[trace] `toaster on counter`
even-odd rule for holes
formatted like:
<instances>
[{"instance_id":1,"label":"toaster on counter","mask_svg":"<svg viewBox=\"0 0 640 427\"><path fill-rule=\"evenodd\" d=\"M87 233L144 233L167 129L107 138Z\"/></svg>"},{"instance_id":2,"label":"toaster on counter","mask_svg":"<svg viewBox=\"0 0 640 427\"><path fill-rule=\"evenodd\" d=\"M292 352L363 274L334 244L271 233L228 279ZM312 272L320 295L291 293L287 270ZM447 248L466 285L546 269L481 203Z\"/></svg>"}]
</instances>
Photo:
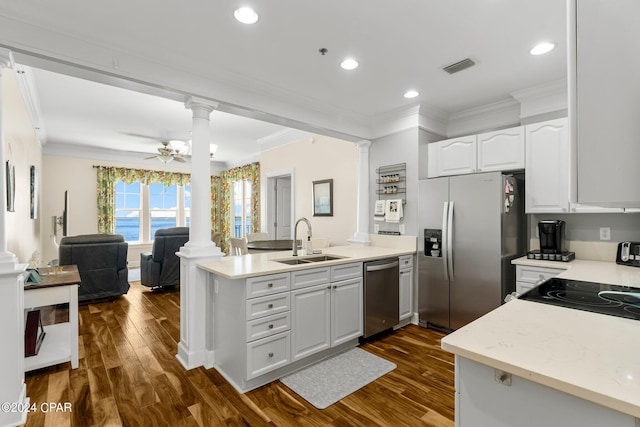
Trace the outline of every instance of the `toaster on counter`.
<instances>
[{"instance_id":1,"label":"toaster on counter","mask_svg":"<svg viewBox=\"0 0 640 427\"><path fill-rule=\"evenodd\" d=\"M628 241L626 242L622 242L618 244L617 254L616 259L617 264L633 266L640 267L640 242L632 242Z\"/></svg>"}]
</instances>

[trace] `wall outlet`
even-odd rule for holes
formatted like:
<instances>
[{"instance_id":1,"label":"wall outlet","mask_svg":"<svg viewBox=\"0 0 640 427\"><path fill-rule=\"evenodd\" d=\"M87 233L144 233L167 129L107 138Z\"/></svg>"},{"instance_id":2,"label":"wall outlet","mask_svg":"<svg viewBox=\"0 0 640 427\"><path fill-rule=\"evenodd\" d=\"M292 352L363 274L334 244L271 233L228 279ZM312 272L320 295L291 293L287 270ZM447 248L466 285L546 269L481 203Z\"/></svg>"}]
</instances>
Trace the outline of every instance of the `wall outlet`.
<instances>
[{"instance_id":1,"label":"wall outlet","mask_svg":"<svg viewBox=\"0 0 640 427\"><path fill-rule=\"evenodd\" d=\"M400 224L399 226L399 230L400 234L404 235L405 233L405 226L404 224Z\"/></svg>"},{"instance_id":2,"label":"wall outlet","mask_svg":"<svg viewBox=\"0 0 640 427\"><path fill-rule=\"evenodd\" d=\"M600 227L600 240L604 240L609 241L611 240L611 231L610 227Z\"/></svg>"},{"instance_id":3,"label":"wall outlet","mask_svg":"<svg viewBox=\"0 0 640 427\"><path fill-rule=\"evenodd\" d=\"M380 228L379 224L374 224L374 234L378 234L380 229Z\"/></svg>"}]
</instances>

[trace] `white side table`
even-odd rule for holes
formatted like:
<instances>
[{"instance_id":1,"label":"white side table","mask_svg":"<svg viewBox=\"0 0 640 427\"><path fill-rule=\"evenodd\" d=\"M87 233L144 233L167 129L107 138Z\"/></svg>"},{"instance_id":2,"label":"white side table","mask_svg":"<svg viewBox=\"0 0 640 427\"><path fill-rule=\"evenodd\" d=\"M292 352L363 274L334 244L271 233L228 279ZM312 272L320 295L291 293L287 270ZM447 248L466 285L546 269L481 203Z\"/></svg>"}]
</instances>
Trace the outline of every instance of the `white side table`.
<instances>
[{"instance_id":1,"label":"white side table","mask_svg":"<svg viewBox=\"0 0 640 427\"><path fill-rule=\"evenodd\" d=\"M45 326L44 330L46 334L37 355L25 358L25 372L69 361L73 369L78 368L78 288L80 281L79 273L76 265L61 266L61 271L54 274L52 267L39 269L42 280L40 284L36 284L25 286L24 299L24 308L30 310L40 307L65 303L69 303L69 321Z\"/></svg>"}]
</instances>

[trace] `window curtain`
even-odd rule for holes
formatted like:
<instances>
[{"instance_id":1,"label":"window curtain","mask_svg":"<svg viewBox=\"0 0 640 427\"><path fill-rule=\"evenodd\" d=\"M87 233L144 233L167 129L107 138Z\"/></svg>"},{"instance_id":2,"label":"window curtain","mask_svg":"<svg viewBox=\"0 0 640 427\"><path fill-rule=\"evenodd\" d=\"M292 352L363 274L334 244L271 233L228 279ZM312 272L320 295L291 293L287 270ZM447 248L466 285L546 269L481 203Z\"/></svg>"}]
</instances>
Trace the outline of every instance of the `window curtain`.
<instances>
[{"instance_id":1,"label":"window curtain","mask_svg":"<svg viewBox=\"0 0 640 427\"><path fill-rule=\"evenodd\" d=\"M190 183L190 174L152 170L135 169L120 167L96 166L97 172L97 199L98 221L98 233L115 234L115 185L117 181L123 181L128 184L135 182L141 182L145 184L160 183L169 186L176 184L183 186Z\"/></svg>"},{"instance_id":2,"label":"window curtain","mask_svg":"<svg viewBox=\"0 0 640 427\"><path fill-rule=\"evenodd\" d=\"M251 205L252 213L252 232L258 232L260 225L260 164L256 162L244 166L238 167L222 172L220 178L220 228L223 238L221 244L221 249L227 253L229 245L229 240L231 233L231 221L232 183L241 180L246 180L251 181L252 185Z\"/></svg>"},{"instance_id":3,"label":"window curtain","mask_svg":"<svg viewBox=\"0 0 640 427\"><path fill-rule=\"evenodd\" d=\"M212 230L217 232L221 231L220 196L221 182L220 176L211 176L211 218Z\"/></svg>"}]
</instances>

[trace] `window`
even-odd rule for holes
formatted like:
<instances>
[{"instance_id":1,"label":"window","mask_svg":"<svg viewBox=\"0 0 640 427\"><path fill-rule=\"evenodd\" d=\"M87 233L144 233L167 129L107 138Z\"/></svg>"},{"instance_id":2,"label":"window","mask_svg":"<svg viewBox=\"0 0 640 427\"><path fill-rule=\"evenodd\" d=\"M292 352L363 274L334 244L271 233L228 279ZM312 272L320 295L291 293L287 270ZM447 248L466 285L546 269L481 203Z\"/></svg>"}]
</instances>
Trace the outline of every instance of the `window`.
<instances>
[{"instance_id":1,"label":"window","mask_svg":"<svg viewBox=\"0 0 640 427\"><path fill-rule=\"evenodd\" d=\"M233 191L232 200L232 224L233 237L240 238L252 232L252 202L251 198L252 190L252 182L247 180L233 182L232 191Z\"/></svg>"},{"instance_id":2,"label":"window","mask_svg":"<svg viewBox=\"0 0 640 427\"><path fill-rule=\"evenodd\" d=\"M140 241L140 235L141 201L141 183L137 183L127 184L119 180L116 184L116 203L115 210L116 234L122 234L126 241Z\"/></svg>"},{"instance_id":3,"label":"window","mask_svg":"<svg viewBox=\"0 0 640 427\"><path fill-rule=\"evenodd\" d=\"M168 186L158 183L149 184L149 205L151 224L151 231L150 236L154 236L156 231L159 229L176 227L177 215L177 185Z\"/></svg>"},{"instance_id":4,"label":"window","mask_svg":"<svg viewBox=\"0 0 640 427\"><path fill-rule=\"evenodd\" d=\"M124 235L126 242L150 242L158 229L190 225L190 185L183 186L175 185L169 186L159 183L155 183L148 185L138 182L127 184L122 181L116 182L115 233Z\"/></svg>"}]
</instances>

